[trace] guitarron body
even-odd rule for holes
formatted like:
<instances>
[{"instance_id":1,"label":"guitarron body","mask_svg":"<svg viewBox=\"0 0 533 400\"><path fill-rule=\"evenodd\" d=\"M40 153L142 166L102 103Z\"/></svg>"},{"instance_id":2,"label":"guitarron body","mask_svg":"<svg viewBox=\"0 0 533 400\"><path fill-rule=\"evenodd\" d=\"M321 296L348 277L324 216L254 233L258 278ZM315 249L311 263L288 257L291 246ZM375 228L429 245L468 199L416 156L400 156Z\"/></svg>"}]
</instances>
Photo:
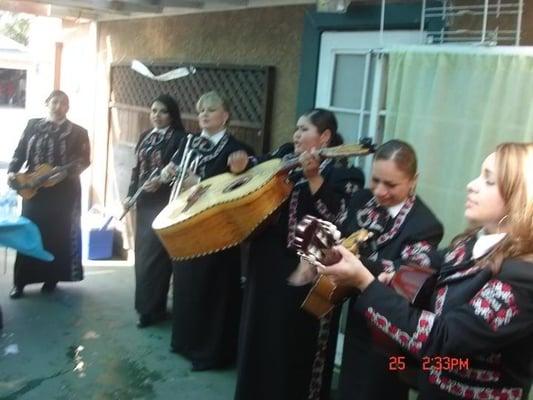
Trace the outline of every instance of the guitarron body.
<instances>
[{"instance_id":1,"label":"guitarron body","mask_svg":"<svg viewBox=\"0 0 533 400\"><path fill-rule=\"evenodd\" d=\"M292 183L287 179L288 173L282 169L282 159L273 159L260 164L241 174L224 173L205 180L182 193L162 210L151 225L171 257L178 260L193 258L238 245L246 238L287 199L292 189Z\"/></svg>"},{"instance_id":2,"label":"guitarron body","mask_svg":"<svg viewBox=\"0 0 533 400\"><path fill-rule=\"evenodd\" d=\"M219 251L240 244L287 199L293 187L288 178L290 170L299 165L298 156L288 160L273 159L260 164L239 175L227 173L212 177L201 182L182 193L168 204L155 219L152 226L171 257L178 260L192 258ZM365 139L360 145L344 145L321 149L317 152L321 157L332 158L371 154L374 150L374 145Z\"/></svg>"}]
</instances>

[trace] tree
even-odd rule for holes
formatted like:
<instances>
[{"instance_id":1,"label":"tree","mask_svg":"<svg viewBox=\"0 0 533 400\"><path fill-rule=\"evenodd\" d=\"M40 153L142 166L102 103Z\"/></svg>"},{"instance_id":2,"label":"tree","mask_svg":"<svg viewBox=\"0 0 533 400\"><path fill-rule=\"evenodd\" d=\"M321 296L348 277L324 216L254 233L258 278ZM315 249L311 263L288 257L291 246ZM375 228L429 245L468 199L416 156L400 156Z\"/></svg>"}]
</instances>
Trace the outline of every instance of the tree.
<instances>
[{"instance_id":1,"label":"tree","mask_svg":"<svg viewBox=\"0 0 533 400\"><path fill-rule=\"evenodd\" d=\"M30 19L23 14L16 14L8 12L0 12L0 33L26 46L28 43L28 37L30 25Z\"/></svg>"}]
</instances>

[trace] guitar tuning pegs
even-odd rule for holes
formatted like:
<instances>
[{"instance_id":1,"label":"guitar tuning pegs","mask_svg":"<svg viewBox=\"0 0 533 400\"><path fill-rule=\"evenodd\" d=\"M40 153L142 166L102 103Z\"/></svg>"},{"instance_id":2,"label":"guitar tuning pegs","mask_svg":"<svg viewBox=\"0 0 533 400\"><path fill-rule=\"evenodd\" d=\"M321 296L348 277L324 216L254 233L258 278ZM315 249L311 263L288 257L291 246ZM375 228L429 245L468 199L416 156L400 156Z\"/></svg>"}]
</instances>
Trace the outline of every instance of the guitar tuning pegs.
<instances>
[{"instance_id":1,"label":"guitar tuning pegs","mask_svg":"<svg viewBox=\"0 0 533 400\"><path fill-rule=\"evenodd\" d=\"M368 149L370 153L374 153L376 149L375 143L374 145L372 142L372 138L368 137L362 137L359 142L359 144L363 147Z\"/></svg>"}]
</instances>

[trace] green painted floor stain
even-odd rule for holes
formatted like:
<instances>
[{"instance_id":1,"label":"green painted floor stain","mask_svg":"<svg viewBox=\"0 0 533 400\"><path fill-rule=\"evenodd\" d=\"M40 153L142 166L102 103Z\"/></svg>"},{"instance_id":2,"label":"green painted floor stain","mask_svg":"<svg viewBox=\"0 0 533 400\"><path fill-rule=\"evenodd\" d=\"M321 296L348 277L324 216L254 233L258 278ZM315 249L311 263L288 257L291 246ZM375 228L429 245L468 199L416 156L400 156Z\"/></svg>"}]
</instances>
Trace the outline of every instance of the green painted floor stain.
<instances>
[{"instance_id":1,"label":"green painted floor stain","mask_svg":"<svg viewBox=\"0 0 533 400\"><path fill-rule=\"evenodd\" d=\"M151 371L139 362L125 358L127 359L115 359L105 363L105 367L101 374L97 377L97 382L99 387L98 392L94 394L93 399L98 400L138 399L155 399L154 383L163 379L162 373Z\"/></svg>"}]
</instances>

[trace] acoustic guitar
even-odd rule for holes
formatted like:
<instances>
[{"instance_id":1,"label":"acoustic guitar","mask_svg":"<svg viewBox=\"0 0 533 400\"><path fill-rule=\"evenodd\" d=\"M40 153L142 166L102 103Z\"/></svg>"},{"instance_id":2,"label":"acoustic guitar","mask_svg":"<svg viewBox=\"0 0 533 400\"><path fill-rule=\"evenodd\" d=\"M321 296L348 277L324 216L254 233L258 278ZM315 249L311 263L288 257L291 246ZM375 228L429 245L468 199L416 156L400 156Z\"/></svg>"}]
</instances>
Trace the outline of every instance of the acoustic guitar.
<instances>
[{"instance_id":1,"label":"acoustic guitar","mask_svg":"<svg viewBox=\"0 0 533 400\"><path fill-rule=\"evenodd\" d=\"M33 172L16 173L10 185L21 196L26 200L30 199L36 195L40 188L45 187L52 187L64 179L69 168L70 168L79 163L79 159L64 165L54 167L46 163L38 165Z\"/></svg>"},{"instance_id":2,"label":"acoustic guitar","mask_svg":"<svg viewBox=\"0 0 533 400\"><path fill-rule=\"evenodd\" d=\"M365 229L358 230L345 239L340 240L340 233L334 224L309 215L306 215L296 226L295 239L292 246L301 258L314 265L318 262L324 265L332 265L341 260L341 255L331 247L341 244L354 254L358 255L360 246L374 235ZM326 276L319 273L313 286L304 300L301 307L318 318L324 317L336 306L343 303L347 298L354 293L354 289L350 287L337 286Z\"/></svg>"},{"instance_id":3,"label":"acoustic guitar","mask_svg":"<svg viewBox=\"0 0 533 400\"><path fill-rule=\"evenodd\" d=\"M318 262L326 266L334 264L341 260L341 254L331 248L340 244L358 255L359 247L372 237L372 233L362 228L345 239L340 240L340 233L335 225L307 214L297 225L295 239L293 246L297 251L299 255L312 264ZM427 305L436 282L437 275L433 269L411 265L400 266L389 285L398 293L410 301L410 303L419 306ZM327 276L320 274L302 305L304 309L318 318L322 318L336 306L343 303L348 297L356 292L354 288L338 286L331 281ZM376 275L377 271L370 271Z\"/></svg>"},{"instance_id":4,"label":"acoustic guitar","mask_svg":"<svg viewBox=\"0 0 533 400\"><path fill-rule=\"evenodd\" d=\"M170 256L177 260L188 259L219 251L240 244L288 198L293 186L288 177L289 171L299 165L296 157L288 160L274 159L262 163L241 174L224 173L205 180L183 192L166 206L154 220L152 226ZM373 144L365 143L358 145L345 145L318 150L320 155L325 158L346 157L371 154L374 150Z\"/></svg>"}]
</instances>

